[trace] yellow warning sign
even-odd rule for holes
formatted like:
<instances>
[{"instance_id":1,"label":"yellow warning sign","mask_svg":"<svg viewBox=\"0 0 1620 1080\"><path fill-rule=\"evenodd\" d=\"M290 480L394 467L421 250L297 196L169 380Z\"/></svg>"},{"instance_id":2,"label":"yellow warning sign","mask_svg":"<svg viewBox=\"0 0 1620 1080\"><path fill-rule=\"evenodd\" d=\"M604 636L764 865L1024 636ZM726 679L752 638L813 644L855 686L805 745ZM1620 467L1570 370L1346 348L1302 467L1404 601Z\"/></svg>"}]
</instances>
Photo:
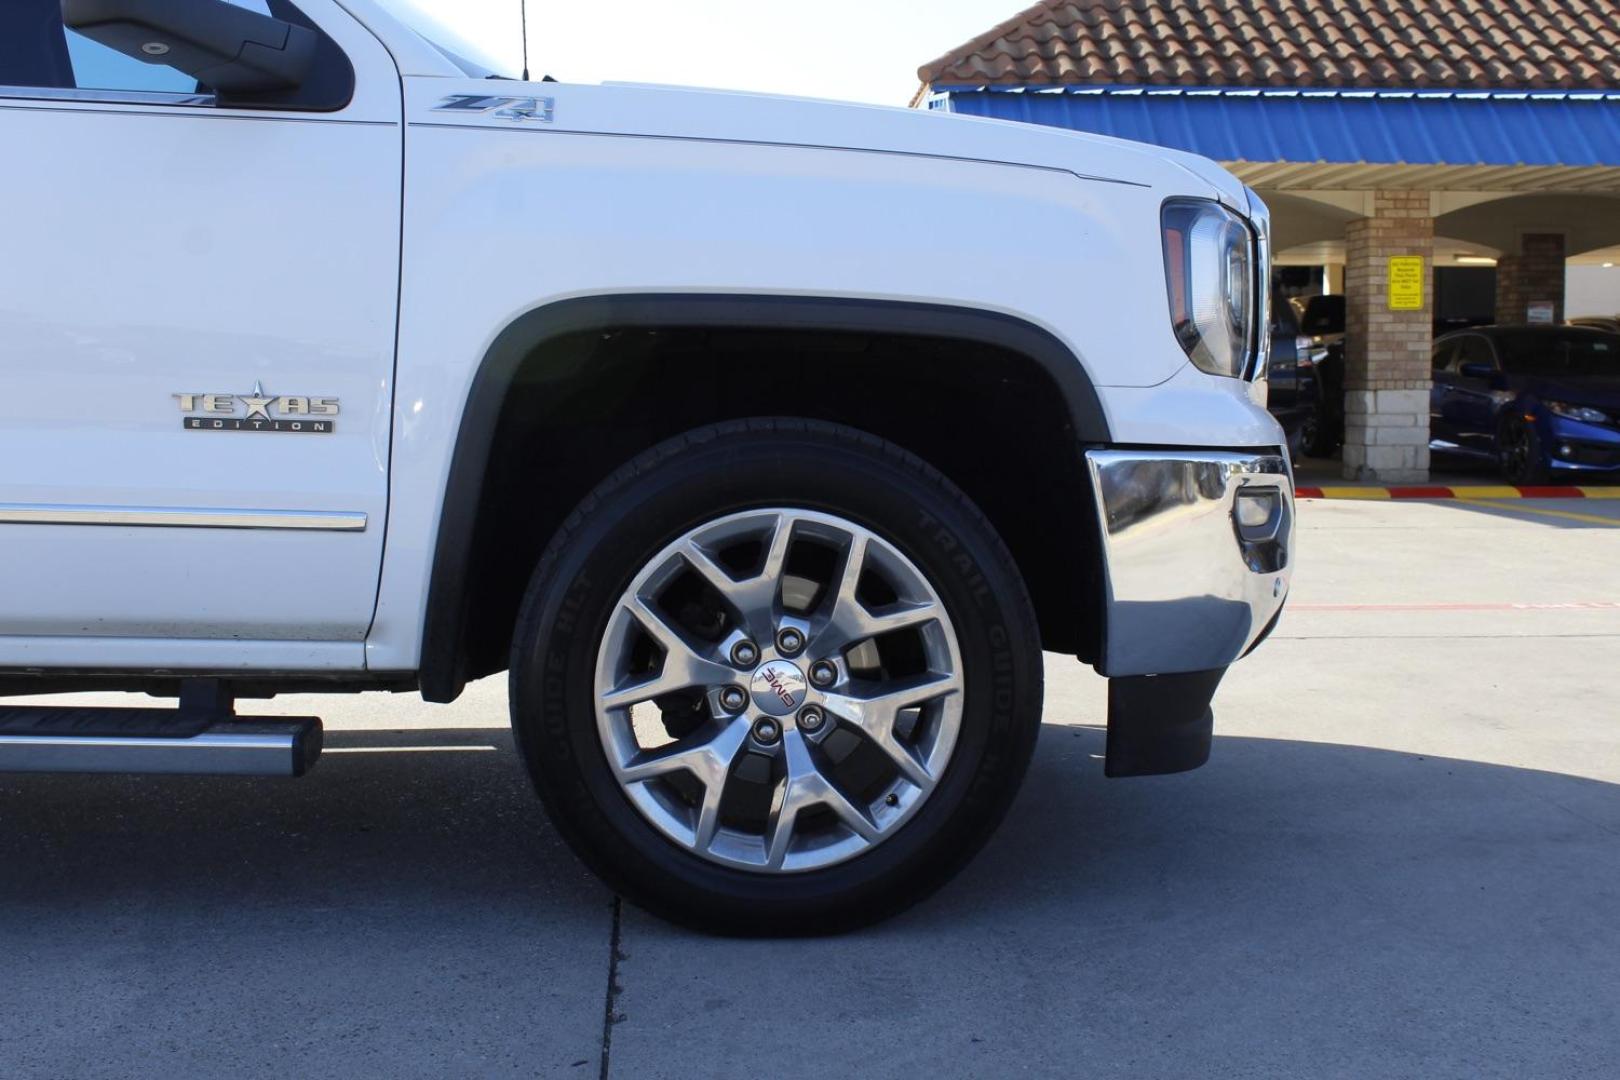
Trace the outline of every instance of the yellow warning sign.
<instances>
[{"instance_id":1,"label":"yellow warning sign","mask_svg":"<svg viewBox=\"0 0 1620 1080\"><path fill-rule=\"evenodd\" d=\"M1420 256L1393 256L1388 259L1388 309L1394 311L1413 311L1422 310L1424 306L1424 259Z\"/></svg>"}]
</instances>

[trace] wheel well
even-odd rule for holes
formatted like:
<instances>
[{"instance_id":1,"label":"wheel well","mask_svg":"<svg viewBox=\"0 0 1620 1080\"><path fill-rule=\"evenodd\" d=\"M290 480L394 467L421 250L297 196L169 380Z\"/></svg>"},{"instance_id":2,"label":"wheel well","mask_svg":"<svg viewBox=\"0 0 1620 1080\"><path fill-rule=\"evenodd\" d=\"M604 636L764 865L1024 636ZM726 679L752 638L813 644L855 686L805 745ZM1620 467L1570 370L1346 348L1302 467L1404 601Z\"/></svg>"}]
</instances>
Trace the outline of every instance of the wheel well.
<instances>
[{"instance_id":1,"label":"wheel well","mask_svg":"<svg viewBox=\"0 0 1620 1080\"><path fill-rule=\"evenodd\" d=\"M1045 648L1091 658L1097 654L1102 605L1095 509L1081 450L1086 441L1076 429L1072 398L1043 364L1027 354L983 341L858 329L637 325L576 330L554 335L522 351L482 439L488 448L469 528L458 545L442 527L424 646L422 691L431 700L451 700L466 680L505 669L518 606L537 559L566 516L595 485L634 455L682 431L721 420L758 416L798 416L840 423L876 434L919 455L949 477L981 507L1008 545L1033 596ZM453 474L470 468L465 431ZM459 591L447 585L447 566L465 575Z\"/></svg>"}]
</instances>

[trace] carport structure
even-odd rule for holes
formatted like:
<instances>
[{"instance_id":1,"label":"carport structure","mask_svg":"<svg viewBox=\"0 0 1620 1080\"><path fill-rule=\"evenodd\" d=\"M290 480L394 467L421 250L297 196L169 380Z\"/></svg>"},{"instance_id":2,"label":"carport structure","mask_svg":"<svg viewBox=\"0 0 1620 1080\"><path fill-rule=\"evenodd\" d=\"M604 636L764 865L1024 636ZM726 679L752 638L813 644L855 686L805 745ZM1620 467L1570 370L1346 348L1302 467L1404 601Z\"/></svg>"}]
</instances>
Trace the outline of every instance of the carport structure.
<instances>
[{"instance_id":1,"label":"carport structure","mask_svg":"<svg viewBox=\"0 0 1620 1080\"><path fill-rule=\"evenodd\" d=\"M1565 318L1566 264L1572 260L1600 267L1620 259L1620 10L1612 0L1556 0L1530 5L1508 0L1234 0L1045 0L921 69L920 107L1118 136L1192 151L1216 159L1261 193L1272 208L1276 265L1324 267L1325 290L1346 294L1345 476L1407 483L1428 477L1430 354L1436 316L1435 269L1495 266L1494 319L1501 324ZM1620 269L1596 279L1606 314L1620 313ZM1389 284L1400 272L1415 276L1421 258L1421 294Z\"/></svg>"}]
</instances>

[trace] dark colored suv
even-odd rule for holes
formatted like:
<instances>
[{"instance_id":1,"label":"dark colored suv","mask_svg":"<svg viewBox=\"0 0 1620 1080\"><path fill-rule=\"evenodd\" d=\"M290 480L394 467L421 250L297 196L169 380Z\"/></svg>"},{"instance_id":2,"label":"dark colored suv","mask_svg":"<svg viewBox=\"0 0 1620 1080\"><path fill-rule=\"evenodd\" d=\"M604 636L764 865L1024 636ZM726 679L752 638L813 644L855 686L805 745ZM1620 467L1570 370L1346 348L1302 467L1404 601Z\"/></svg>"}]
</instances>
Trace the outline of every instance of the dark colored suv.
<instances>
[{"instance_id":1,"label":"dark colored suv","mask_svg":"<svg viewBox=\"0 0 1620 1080\"><path fill-rule=\"evenodd\" d=\"M1325 457L1334 453L1343 439L1343 387L1342 302L1339 306L1340 330L1334 335L1313 335L1301 319L1311 302L1344 298L1340 297L1310 297L1276 305L1272 330L1272 359L1268 372L1270 384L1269 408L1287 432L1292 454Z\"/></svg>"},{"instance_id":2,"label":"dark colored suv","mask_svg":"<svg viewBox=\"0 0 1620 1080\"><path fill-rule=\"evenodd\" d=\"M1346 319L1346 298L1342 293L1298 298L1293 302L1298 314L1302 333L1312 337L1318 344L1329 345L1342 342L1345 333Z\"/></svg>"}]
</instances>

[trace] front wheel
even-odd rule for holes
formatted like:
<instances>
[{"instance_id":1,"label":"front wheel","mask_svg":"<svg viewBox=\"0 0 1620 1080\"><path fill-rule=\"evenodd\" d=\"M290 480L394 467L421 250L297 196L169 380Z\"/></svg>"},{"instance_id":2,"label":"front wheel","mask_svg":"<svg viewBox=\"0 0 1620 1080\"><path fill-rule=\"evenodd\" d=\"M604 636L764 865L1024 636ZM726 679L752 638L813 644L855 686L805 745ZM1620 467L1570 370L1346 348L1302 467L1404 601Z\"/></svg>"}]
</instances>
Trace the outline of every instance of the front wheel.
<instances>
[{"instance_id":1,"label":"front wheel","mask_svg":"<svg viewBox=\"0 0 1620 1080\"><path fill-rule=\"evenodd\" d=\"M1322 409L1314 409L1302 426L1300 436L1301 447L1305 456L1316 458L1327 458L1337 452L1342 441L1341 426L1324 415Z\"/></svg>"},{"instance_id":2,"label":"front wheel","mask_svg":"<svg viewBox=\"0 0 1620 1080\"><path fill-rule=\"evenodd\" d=\"M755 420L699 429L647 452L588 496L540 562L519 619L511 667L513 724L527 765L557 827L582 858L628 899L674 920L721 933L811 933L869 923L910 905L950 878L990 836L1022 779L1038 729L1042 684L1038 633L1024 585L1008 552L977 508L939 473L895 446L840 426L796 420Z\"/></svg>"},{"instance_id":3,"label":"front wheel","mask_svg":"<svg viewBox=\"0 0 1620 1080\"><path fill-rule=\"evenodd\" d=\"M1505 420L1499 429L1497 450L1500 470L1505 478L1512 484L1523 486L1541 485L1547 483L1550 472L1545 462L1539 439L1533 427L1519 416L1513 416Z\"/></svg>"}]
</instances>

